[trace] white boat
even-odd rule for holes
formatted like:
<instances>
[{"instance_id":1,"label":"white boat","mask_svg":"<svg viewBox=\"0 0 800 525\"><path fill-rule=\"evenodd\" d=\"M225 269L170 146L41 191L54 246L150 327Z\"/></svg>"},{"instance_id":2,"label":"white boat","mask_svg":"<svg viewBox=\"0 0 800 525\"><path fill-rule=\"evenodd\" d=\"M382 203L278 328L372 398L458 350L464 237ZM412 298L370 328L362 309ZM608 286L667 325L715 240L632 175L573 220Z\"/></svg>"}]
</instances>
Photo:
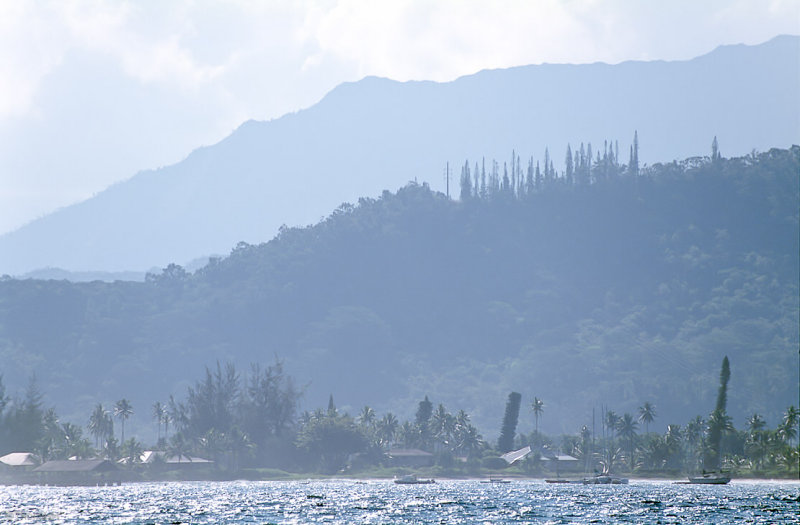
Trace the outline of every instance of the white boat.
<instances>
[{"instance_id":1,"label":"white boat","mask_svg":"<svg viewBox=\"0 0 800 525\"><path fill-rule=\"evenodd\" d=\"M712 484L716 485L721 484L726 484L731 481L731 477L729 473L718 471L712 472L704 472L699 476L689 476L689 484Z\"/></svg>"},{"instance_id":2,"label":"white boat","mask_svg":"<svg viewBox=\"0 0 800 525\"><path fill-rule=\"evenodd\" d=\"M506 484L510 483L510 480L504 479L498 476L489 476L489 479L483 480L481 480L481 483L489 483Z\"/></svg>"},{"instance_id":3,"label":"white boat","mask_svg":"<svg viewBox=\"0 0 800 525\"><path fill-rule=\"evenodd\" d=\"M394 484L431 484L435 483L435 479L420 479L416 477L418 476L411 474L413 475L405 475L394 479Z\"/></svg>"},{"instance_id":4,"label":"white boat","mask_svg":"<svg viewBox=\"0 0 800 525\"><path fill-rule=\"evenodd\" d=\"M608 474L599 474L594 476L585 478L583 480L583 484L628 484L629 480L625 478Z\"/></svg>"}]
</instances>

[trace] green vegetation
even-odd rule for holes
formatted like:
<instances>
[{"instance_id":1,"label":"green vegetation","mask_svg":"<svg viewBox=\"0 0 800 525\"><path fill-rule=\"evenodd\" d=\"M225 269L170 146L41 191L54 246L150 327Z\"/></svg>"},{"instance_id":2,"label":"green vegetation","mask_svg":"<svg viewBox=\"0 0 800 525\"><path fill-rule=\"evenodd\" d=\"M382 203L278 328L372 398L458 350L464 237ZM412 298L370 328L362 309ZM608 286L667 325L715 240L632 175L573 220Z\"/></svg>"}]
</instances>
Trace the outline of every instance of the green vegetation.
<instances>
[{"instance_id":1,"label":"green vegetation","mask_svg":"<svg viewBox=\"0 0 800 525\"><path fill-rule=\"evenodd\" d=\"M427 394L444 406L464 408L472 425L494 440L502 418L500 405L510 391L522 392L526 408L533 400L531 389L548 402L546 417L526 410L518 428L555 436L574 433L591 422L592 408L605 402L649 431L654 425L634 418L645 399L658 407L658 421L679 423L714 406L717 367L726 354L739 372L731 380L726 412L739 429L754 412L776 429L785 406L796 404L800 255L798 218L800 149L774 150L729 160L718 155L637 168L633 149L626 167L619 152L609 144L570 148L570 172L557 173L548 152L544 162L522 161L464 163L464 201L454 201L417 183L342 207L314 226L282 229L275 239L260 245L239 244L230 254L191 274L175 264L149 275L146 282L86 283L0 279L0 356L9 392L25 392L24 379L35 375L64 420L84 422L99 404L113 411L113 401L125 397L135 409L125 424L124 438L183 434L190 445L214 428L230 440L235 427L250 439L280 440L291 424L279 408L256 396L279 380L263 371L249 373L241 385L242 399L228 397L232 381L224 367L209 370L203 382L192 383L207 363L230 362L243 371L250 362L268 362L277 354L287 375L297 378L298 409L320 406L333 394L340 414L356 414L368 399L378 422L391 413L399 431L410 436L418 403ZM207 398L229 407L247 398L252 415L237 420L152 420L150 407L158 399L171 411L183 402L187 413L200 416ZM641 447L638 439L615 429L608 434L627 457ZM433 441L435 404L429 414L416 439L422 447ZM6 409L19 418L35 416L37 401L36 399ZM361 423L339 418L317 424L346 430ZM96 444L110 441L99 420L89 435ZM334 468L338 458L318 457L313 468ZM20 437L20 444L35 442L42 436ZM209 450L223 437L208 435Z\"/></svg>"},{"instance_id":2,"label":"green vegetation","mask_svg":"<svg viewBox=\"0 0 800 525\"><path fill-rule=\"evenodd\" d=\"M102 443L93 447L79 425L61 421L53 409L43 409L35 384L31 386L24 400L10 400L2 395L0 453L22 449L35 452L42 460L97 457L119 462L136 479L289 479L311 475L386 477L417 471L426 475L457 477L484 476L501 470L506 475L533 476L560 473L554 456L567 454L578 460L567 472L577 475L601 469L643 476L678 476L707 467L709 454L721 461L714 468L723 467L738 476L796 477L800 463L800 447L796 441L800 410L790 406L776 429L768 429L762 415L752 414L745 430L739 431L732 426L716 427L715 409L707 421L698 416L683 427L679 424L669 424L665 433L637 433L637 423L628 412L621 417L607 409L603 419L609 427L596 437L585 424L576 435L566 434L556 438L534 431L529 434L515 432L521 397L517 392L509 394L497 449L484 440L463 410L453 415L440 403L434 411L427 396L421 401L414 421L401 422L390 412L380 417L367 405L356 419L338 411L331 397L327 408L297 414L298 393L278 362L264 369L255 366L243 381L232 365L206 370L205 378L187 389L185 401L170 400L156 420L156 424L171 422L174 432L147 446L131 437L120 446L113 435L113 419L99 404L88 418L88 430L97 437L102 436ZM420 449L433 455L415 468L398 464L392 456L395 449ZM534 453L511 467L498 455L528 445ZM187 470L165 463L167 459L199 457L213 461ZM159 450L161 454L155 461L142 465L144 448ZM251 387L268 384L267 390ZM652 415L656 407L648 403Z\"/></svg>"}]
</instances>

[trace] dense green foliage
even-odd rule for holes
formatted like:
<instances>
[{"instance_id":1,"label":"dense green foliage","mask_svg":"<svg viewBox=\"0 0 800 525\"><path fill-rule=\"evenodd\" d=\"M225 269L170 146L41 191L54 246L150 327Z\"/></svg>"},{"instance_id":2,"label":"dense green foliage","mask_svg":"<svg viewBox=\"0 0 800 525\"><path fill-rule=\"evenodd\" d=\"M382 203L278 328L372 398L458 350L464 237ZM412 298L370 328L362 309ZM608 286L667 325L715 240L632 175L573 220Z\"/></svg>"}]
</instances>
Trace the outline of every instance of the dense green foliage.
<instances>
[{"instance_id":1,"label":"dense green foliage","mask_svg":"<svg viewBox=\"0 0 800 525\"><path fill-rule=\"evenodd\" d=\"M256 365L244 381L231 363L206 370L204 378L187 388L184 399L153 403L152 417L159 430L164 423L164 437L148 445L133 438L117 442L111 414L98 404L91 413L86 427L96 440L93 448L81 425L62 421L54 409L44 409L37 386L32 382L23 399L5 397L0 379L0 455L16 449L34 452L39 460L100 457L118 462L141 479L164 479L169 470L164 458L205 458L213 461L199 474L210 478L270 475L277 466L283 472L357 475L372 472L382 476L403 471L392 458L394 449L419 449L435 453L427 468L434 467L439 475L472 476L510 467L499 455L511 449L530 445L534 452L511 469L523 475L558 473L558 462L553 463L554 454L569 454L580 461L572 474L601 470L660 476L677 476L706 468L710 454L721 460L713 468L722 467L737 476L797 477L800 447L796 444L800 411L790 405L776 429L768 429L763 417L755 412L747 419L747 430L737 431L732 425L716 426L717 408L706 421L699 415L684 426L668 423L666 433L637 433L638 425L630 413L618 417L611 409L605 412L600 434L584 424L577 434L564 434L558 440L538 432L516 434L514 430L519 413L521 394L510 393L496 450L484 441L463 409L453 416L441 403L435 410L427 395L419 404L415 419L402 422L391 412L379 417L371 407L364 405L357 419L337 409L331 395L327 408L296 415L296 402L299 396L290 377L284 375L280 361L264 369ZM655 406L648 401L641 408L640 420L655 420ZM159 460L142 466L144 448L160 450ZM116 402L114 414L133 413L134 407L125 399ZM14 473L5 469L0 477L13 480ZM539 399L530 409L542 411L543 403Z\"/></svg>"},{"instance_id":2,"label":"dense green foliage","mask_svg":"<svg viewBox=\"0 0 800 525\"><path fill-rule=\"evenodd\" d=\"M126 398L137 408L181 394L207 363L231 361L240 367L279 356L304 393L304 406L317 406L332 393L346 412L370 400L376 408L410 418L416 402L426 393L448 405L464 407L480 429L497 429L501 418L498 408L508 391L535 392L549 401L541 431L552 434L572 432L591 419L592 408L604 402L634 414L643 399L653 400L662 421L682 421L713 406L716 370L723 355L728 355L739 371L730 384L727 413L740 423L756 411L774 426L785 406L796 402L798 380L798 179L800 148L776 150L735 159L695 159L628 170L608 145L601 154L573 152L571 179L548 168L539 172L531 162L531 185L516 156L503 173L490 167L484 192L483 169L470 169L473 186L462 201L452 201L416 183L339 209L315 226L282 229L278 237L260 246L240 244L231 253L190 275L175 264L141 282L87 283L6 279L0 282L0 355L7 386L17 392L34 372L61 414L81 422L97 403ZM148 420L148 410L136 410L124 427L128 436ZM519 426L534 426L530 413ZM195 396L207 395L198 384Z\"/></svg>"}]
</instances>

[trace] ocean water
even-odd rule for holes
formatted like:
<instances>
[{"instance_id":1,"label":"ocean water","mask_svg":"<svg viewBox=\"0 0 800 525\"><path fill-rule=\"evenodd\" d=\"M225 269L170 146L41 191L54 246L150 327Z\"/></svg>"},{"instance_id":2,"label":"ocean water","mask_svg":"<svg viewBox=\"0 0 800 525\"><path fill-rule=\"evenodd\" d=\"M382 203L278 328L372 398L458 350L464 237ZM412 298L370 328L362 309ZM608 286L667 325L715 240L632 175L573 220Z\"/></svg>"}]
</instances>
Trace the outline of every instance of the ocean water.
<instances>
[{"instance_id":1,"label":"ocean water","mask_svg":"<svg viewBox=\"0 0 800 525\"><path fill-rule=\"evenodd\" d=\"M514 481L508 484L485 484L478 481L440 481L433 485L396 485L389 481L326 480L303 482L192 482L140 483L111 487L58 487L16 486L0 487L0 523L29 524L47 523L68 524L112 523L117 524L293 524L316 523L345 524L493 524L530 523L543 524L692 523L715 524L740 523L800 523L800 484L795 482L766 482L734 481L724 486L678 485L665 481L633 481L628 485L549 485L540 480Z\"/></svg>"}]
</instances>

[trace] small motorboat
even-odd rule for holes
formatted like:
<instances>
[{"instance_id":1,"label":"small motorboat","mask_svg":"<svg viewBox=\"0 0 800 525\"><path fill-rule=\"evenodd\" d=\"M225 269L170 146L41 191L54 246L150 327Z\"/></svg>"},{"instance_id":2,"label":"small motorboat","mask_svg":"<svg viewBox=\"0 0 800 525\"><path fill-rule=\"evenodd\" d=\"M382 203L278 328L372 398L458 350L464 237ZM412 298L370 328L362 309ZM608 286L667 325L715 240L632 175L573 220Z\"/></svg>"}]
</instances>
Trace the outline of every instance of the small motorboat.
<instances>
[{"instance_id":1,"label":"small motorboat","mask_svg":"<svg viewBox=\"0 0 800 525\"><path fill-rule=\"evenodd\" d=\"M394 484L403 484L407 485L418 484L431 484L435 483L435 479L421 479L416 477L418 476L411 474L413 475L405 475L394 479Z\"/></svg>"},{"instance_id":2,"label":"small motorboat","mask_svg":"<svg viewBox=\"0 0 800 525\"><path fill-rule=\"evenodd\" d=\"M729 473L720 471L706 472L705 471L699 476L690 476L688 484L707 484L720 485L729 483L731 481L731 477Z\"/></svg>"},{"instance_id":3,"label":"small motorboat","mask_svg":"<svg viewBox=\"0 0 800 525\"><path fill-rule=\"evenodd\" d=\"M583 484L628 484L629 480L625 478L620 477L609 474L599 474L594 476L585 478L583 480Z\"/></svg>"},{"instance_id":4,"label":"small motorboat","mask_svg":"<svg viewBox=\"0 0 800 525\"><path fill-rule=\"evenodd\" d=\"M510 480L504 479L502 477L496 476L490 476L489 479L483 480L481 480L481 483L503 484L507 484L510 483Z\"/></svg>"}]
</instances>

